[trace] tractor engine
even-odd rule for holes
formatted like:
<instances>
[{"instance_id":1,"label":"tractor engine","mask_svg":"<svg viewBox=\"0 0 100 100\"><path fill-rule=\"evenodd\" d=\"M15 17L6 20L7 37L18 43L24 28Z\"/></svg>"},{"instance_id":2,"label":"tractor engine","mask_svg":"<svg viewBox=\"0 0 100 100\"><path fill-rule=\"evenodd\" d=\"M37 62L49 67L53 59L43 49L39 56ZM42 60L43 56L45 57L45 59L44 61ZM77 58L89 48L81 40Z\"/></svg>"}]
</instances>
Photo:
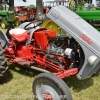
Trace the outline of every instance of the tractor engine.
<instances>
[{"instance_id":1,"label":"tractor engine","mask_svg":"<svg viewBox=\"0 0 100 100\"><path fill-rule=\"evenodd\" d=\"M38 47L47 52L45 53L41 52L43 51L38 52L40 51L36 51L41 54L45 54L46 56L46 60L50 62L52 62L52 63L67 69L73 67L74 65L74 67L78 65L79 63L79 53L80 53L78 49L79 47L78 43L72 38L71 39L68 35L67 37L66 34L63 34L57 35L55 31L49 30L42 30L44 31L39 31L34 33L34 37L38 45Z\"/></svg>"},{"instance_id":2,"label":"tractor engine","mask_svg":"<svg viewBox=\"0 0 100 100\"><path fill-rule=\"evenodd\" d=\"M69 43L68 45L68 37L65 36L67 35L58 35L55 39L51 39L50 42L48 49L47 47L47 52L51 54L59 55L60 56L64 56L65 55L69 57L67 58L70 58L72 54L72 49L68 47Z\"/></svg>"},{"instance_id":3,"label":"tractor engine","mask_svg":"<svg viewBox=\"0 0 100 100\"><path fill-rule=\"evenodd\" d=\"M78 65L79 63L79 54L80 53L75 53L77 52L76 49L75 45L79 45L76 43L77 44L73 44L76 42L65 35L61 35L59 36L56 37L58 38L52 39L48 42L50 42L50 44L47 49L47 60L48 58L50 62L51 61L60 66L66 69L74 67ZM78 54L78 55L75 55L77 54ZM78 60L77 57L78 56Z\"/></svg>"},{"instance_id":4,"label":"tractor engine","mask_svg":"<svg viewBox=\"0 0 100 100\"><path fill-rule=\"evenodd\" d=\"M5 52L7 57L14 59L13 62L18 62L23 61L25 65L26 61L28 61L28 65L32 63L33 62L38 63L36 64L40 63L40 65L43 65L47 66L46 63L47 62L51 63L57 66L59 66L65 69L68 69L77 66L79 63L79 56L80 54L79 49L80 49L78 44L74 39L69 37L70 36L66 36L66 34L62 34L58 35L57 36L56 31L52 30L46 30L42 29L44 30L39 30L35 31L33 35L33 39L30 44L27 44L27 42L29 38L29 33L23 30L22 31L23 34L15 35L17 34L11 34L10 46L7 48ZM44 64L43 63L44 61Z\"/></svg>"}]
</instances>

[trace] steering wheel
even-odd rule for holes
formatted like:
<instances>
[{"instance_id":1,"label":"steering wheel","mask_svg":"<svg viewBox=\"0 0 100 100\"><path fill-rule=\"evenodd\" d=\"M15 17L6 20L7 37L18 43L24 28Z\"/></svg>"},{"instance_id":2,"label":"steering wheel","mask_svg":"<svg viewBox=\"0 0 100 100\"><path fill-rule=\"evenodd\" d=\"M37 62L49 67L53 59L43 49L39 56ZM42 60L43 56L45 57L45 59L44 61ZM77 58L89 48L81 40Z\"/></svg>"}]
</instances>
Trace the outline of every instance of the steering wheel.
<instances>
[{"instance_id":1,"label":"steering wheel","mask_svg":"<svg viewBox=\"0 0 100 100\"><path fill-rule=\"evenodd\" d=\"M31 22L26 25L25 25L24 29L27 30L29 30L35 28L43 23L43 20L36 20ZM32 27L27 27L31 24L35 25Z\"/></svg>"}]
</instances>

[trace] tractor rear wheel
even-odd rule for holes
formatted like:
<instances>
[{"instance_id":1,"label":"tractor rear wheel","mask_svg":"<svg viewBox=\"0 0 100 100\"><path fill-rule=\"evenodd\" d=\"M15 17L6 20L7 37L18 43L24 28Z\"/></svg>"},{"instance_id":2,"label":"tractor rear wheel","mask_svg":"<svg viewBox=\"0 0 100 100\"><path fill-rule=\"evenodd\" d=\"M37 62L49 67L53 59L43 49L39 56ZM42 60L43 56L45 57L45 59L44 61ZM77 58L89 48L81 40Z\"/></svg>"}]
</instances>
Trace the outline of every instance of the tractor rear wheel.
<instances>
[{"instance_id":1,"label":"tractor rear wheel","mask_svg":"<svg viewBox=\"0 0 100 100\"><path fill-rule=\"evenodd\" d=\"M51 20L47 20L45 19L42 25L42 27L47 29L50 30L56 30L57 34L61 34L62 33L62 29L56 24Z\"/></svg>"},{"instance_id":2,"label":"tractor rear wheel","mask_svg":"<svg viewBox=\"0 0 100 100\"><path fill-rule=\"evenodd\" d=\"M72 100L72 97L68 87L64 82L63 80L54 75L50 73L41 73L43 74L39 74L35 79L33 83L32 90L33 88L34 96L34 100Z\"/></svg>"},{"instance_id":3,"label":"tractor rear wheel","mask_svg":"<svg viewBox=\"0 0 100 100\"><path fill-rule=\"evenodd\" d=\"M2 29L6 29L8 25L8 24L4 19L3 21L2 19L1 24Z\"/></svg>"},{"instance_id":4,"label":"tractor rear wheel","mask_svg":"<svg viewBox=\"0 0 100 100\"><path fill-rule=\"evenodd\" d=\"M5 51L2 47L1 42L0 45L0 83L3 82L4 79L6 78L8 69L7 64L7 59L4 54L4 50Z\"/></svg>"}]
</instances>

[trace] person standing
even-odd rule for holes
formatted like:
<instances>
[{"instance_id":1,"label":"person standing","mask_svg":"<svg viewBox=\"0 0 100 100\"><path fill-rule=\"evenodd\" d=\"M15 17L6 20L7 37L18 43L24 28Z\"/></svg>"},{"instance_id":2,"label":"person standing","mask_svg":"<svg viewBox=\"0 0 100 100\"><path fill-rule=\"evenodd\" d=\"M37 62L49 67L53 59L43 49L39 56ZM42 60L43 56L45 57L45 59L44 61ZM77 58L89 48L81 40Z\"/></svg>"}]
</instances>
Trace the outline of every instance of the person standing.
<instances>
[{"instance_id":1,"label":"person standing","mask_svg":"<svg viewBox=\"0 0 100 100\"><path fill-rule=\"evenodd\" d=\"M33 21L34 19L34 12L33 7L30 11L30 20Z\"/></svg>"},{"instance_id":2,"label":"person standing","mask_svg":"<svg viewBox=\"0 0 100 100\"><path fill-rule=\"evenodd\" d=\"M50 12L49 11L49 7L47 5L46 9L46 13Z\"/></svg>"}]
</instances>

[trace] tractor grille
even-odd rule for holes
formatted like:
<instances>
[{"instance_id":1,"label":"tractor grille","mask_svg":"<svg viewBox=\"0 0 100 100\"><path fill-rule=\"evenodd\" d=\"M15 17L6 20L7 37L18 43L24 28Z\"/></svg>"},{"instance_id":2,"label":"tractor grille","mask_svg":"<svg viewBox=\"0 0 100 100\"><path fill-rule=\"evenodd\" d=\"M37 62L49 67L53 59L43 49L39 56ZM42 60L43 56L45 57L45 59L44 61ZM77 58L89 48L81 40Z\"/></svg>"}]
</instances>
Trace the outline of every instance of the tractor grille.
<instances>
[{"instance_id":1,"label":"tractor grille","mask_svg":"<svg viewBox=\"0 0 100 100\"><path fill-rule=\"evenodd\" d=\"M14 14L9 14L8 20L14 20Z\"/></svg>"}]
</instances>

